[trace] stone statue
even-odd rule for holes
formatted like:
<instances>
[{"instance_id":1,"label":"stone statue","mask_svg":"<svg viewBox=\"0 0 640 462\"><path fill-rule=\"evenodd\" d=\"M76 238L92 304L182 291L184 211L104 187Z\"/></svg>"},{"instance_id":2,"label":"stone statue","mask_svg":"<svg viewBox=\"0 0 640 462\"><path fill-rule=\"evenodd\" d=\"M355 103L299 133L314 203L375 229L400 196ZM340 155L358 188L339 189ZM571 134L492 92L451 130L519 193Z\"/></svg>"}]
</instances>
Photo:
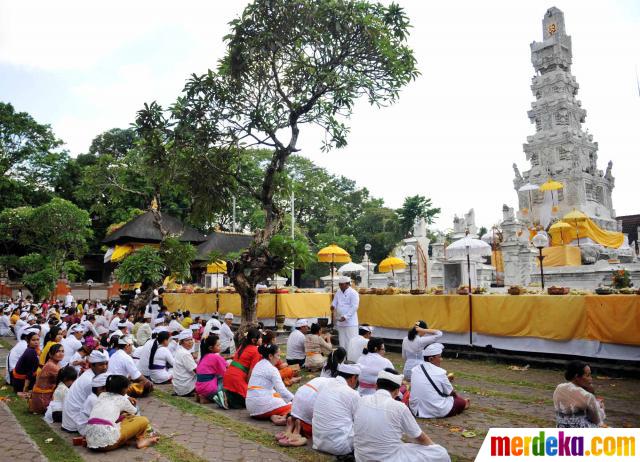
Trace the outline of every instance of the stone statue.
<instances>
[{"instance_id":1,"label":"stone statue","mask_svg":"<svg viewBox=\"0 0 640 462\"><path fill-rule=\"evenodd\" d=\"M454 231L455 234L464 233L465 231L465 221L464 219L457 216L457 214L456 214L453 219Z\"/></svg>"},{"instance_id":2,"label":"stone statue","mask_svg":"<svg viewBox=\"0 0 640 462\"><path fill-rule=\"evenodd\" d=\"M465 228L469 230L469 234L474 235L478 234L477 233L477 229L475 223L475 212L473 208L471 208L468 213L467 212L464 216Z\"/></svg>"},{"instance_id":3,"label":"stone statue","mask_svg":"<svg viewBox=\"0 0 640 462\"><path fill-rule=\"evenodd\" d=\"M413 236L416 237L426 237L427 226L426 223L425 219L422 217L414 223L413 232Z\"/></svg>"},{"instance_id":4,"label":"stone statue","mask_svg":"<svg viewBox=\"0 0 640 462\"><path fill-rule=\"evenodd\" d=\"M613 180L612 171L613 162L609 160L604 178L610 181Z\"/></svg>"},{"instance_id":5,"label":"stone statue","mask_svg":"<svg viewBox=\"0 0 640 462\"><path fill-rule=\"evenodd\" d=\"M597 246L583 246L580 248L581 252L581 256L582 264L594 264L598 260L601 253Z\"/></svg>"},{"instance_id":6,"label":"stone statue","mask_svg":"<svg viewBox=\"0 0 640 462\"><path fill-rule=\"evenodd\" d=\"M503 204L503 210L502 208L503 214L503 221L510 222L515 221L515 218L514 209L505 204Z\"/></svg>"},{"instance_id":7,"label":"stone statue","mask_svg":"<svg viewBox=\"0 0 640 462\"><path fill-rule=\"evenodd\" d=\"M523 180L523 178L516 163L513 163L513 167L512 165L515 175L516 179L518 182L522 182Z\"/></svg>"}]
</instances>

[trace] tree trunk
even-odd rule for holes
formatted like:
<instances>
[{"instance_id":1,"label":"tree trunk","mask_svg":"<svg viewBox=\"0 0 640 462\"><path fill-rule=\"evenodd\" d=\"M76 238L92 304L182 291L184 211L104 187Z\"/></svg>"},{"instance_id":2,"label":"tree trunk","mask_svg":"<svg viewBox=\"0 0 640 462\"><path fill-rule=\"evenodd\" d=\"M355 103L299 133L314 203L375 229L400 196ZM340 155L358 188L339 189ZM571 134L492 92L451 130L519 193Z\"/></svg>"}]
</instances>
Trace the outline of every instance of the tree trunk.
<instances>
[{"instance_id":1,"label":"tree trunk","mask_svg":"<svg viewBox=\"0 0 640 462\"><path fill-rule=\"evenodd\" d=\"M242 321L241 326L254 325L257 323L257 313L255 304L256 298L256 285L270 277L279 271L284 267L284 262L280 256L272 256L265 246L254 243L246 251L242 253L237 261L227 261L227 271L241 299L242 315Z\"/></svg>"},{"instance_id":2,"label":"tree trunk","mask_svg":"<svg viewBox=\"0 0 640 462\"><path fill-rule=\"evenodd\" d=\"M255 285L241 284L242 290L238 292L241 298L242 321L241 323L243 326L256 325L258 321L257 318L256 295Z\"/></svg>"},{"instance_id":3,"label":"tree trunk","mask_svg":"<svg viewBox=\"0 0 640 462\"><path fill-rule=\"evenodd\" d=\"M138 314L143 314L145 311L147 306L153 297L153 291L158 288L154 286L150 286L136 297L132 298L129 302L128 307L128 312L133 315L137 317Z\"/></svg>"}]
</instances>

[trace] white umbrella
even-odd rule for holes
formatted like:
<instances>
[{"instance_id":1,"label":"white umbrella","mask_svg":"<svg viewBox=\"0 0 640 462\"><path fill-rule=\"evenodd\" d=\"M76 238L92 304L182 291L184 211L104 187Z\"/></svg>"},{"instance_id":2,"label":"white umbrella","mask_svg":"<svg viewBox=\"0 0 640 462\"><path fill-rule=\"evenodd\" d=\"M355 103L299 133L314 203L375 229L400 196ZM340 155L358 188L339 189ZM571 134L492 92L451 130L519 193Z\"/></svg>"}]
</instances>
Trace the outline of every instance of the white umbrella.
<instances>
[{"instance_id":1,"label":"white umbrella","mask_svg":"<svg viewBox=\"0 0 640 462\"><path fill-rule=\"evenodd\" d=\"M473 238L466 236L454 242L447 247L447 257L460 258L470 256L490 256L492 250L490 245L482 240Z\"/></svg>"},{"instance_id":2,"label":"white umbrella","mask_svg":"<svg viewBox=\"0 0 640 462\"><path fill-rule=\"evenodd\" d=\"M466 256L468 273L469 297L469 341L472 345L472 334L473 330L472 323L472 297L470 260L470 256L490 256L492 253L492 249L490 245L479 239L470 238L468 235L456 241L446 248L448 256L457 257L462 257Z\"/></svg>"},{"instance_id":3,"label":"white umbrella","mask_svg":"<svg viewBox=\"0 0 640 462\"><path fill-rule=\"evenodd\" d=\"M337 271L340 273L365 271L367 269L366 268L359 264L352 262L350 262L340 267Z\"/></svg>"},{"instance_id":4,"label":"white umbrella","mask_svg":"<svg viewBox=\"0 0 640 462\"><path fill-rule=\"evenodd\" d=\"M539 185L528 183L518 189L519 192L528 192L529 202L529 213L531 213L532 200L531 195L531 191L538 190L539 190Z\"/></svg>"}]
</instances>

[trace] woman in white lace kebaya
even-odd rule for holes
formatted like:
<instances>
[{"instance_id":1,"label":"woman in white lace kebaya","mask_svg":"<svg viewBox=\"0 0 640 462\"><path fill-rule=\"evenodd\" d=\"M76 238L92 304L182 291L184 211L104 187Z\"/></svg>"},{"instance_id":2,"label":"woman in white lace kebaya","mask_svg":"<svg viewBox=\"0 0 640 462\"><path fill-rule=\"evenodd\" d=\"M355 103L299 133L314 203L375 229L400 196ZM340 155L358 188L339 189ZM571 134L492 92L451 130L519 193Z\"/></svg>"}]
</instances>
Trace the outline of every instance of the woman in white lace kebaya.
<instances>
[{"instance_id":1,"label":"woman in white lace kebaya","mask_svg":"<svg viewBox=\"0 0 640 462\"><path fill-rule=\"evenodd\" d=\"M131 441L135 441L137 447L142 449L158 442L158 437L144 437L150 421L145 417L134 415L138 411L132 402L133 398L126 397L126 392L130 384L127 377L120 375L108 375L106 382L106 391L101 393L91 412L86 426L85 433L88 448L101 451L108 451L122 446Z\"/></svg>"},{"instance_id":2,"label":"woman in white lace kebaya","mask_svg":"<svg viewBox=\"0 0 640 462\"><path fill-rule=\"evenodd\" d=\"M290 412L293 395L285 386L279 372L274 365L279 359L279 347L274 343L260 346L258 350L263 359L258 362L252 370L248 385L248 390L246 400L246 408L252 418L263 420L270 420L277 425L285 425L286 417Z\"/></svg>"},{"instance_id":3,"label":"woman in white lace kebaya","mask_svg":"<svg viewBox=\"0 0 640 462\"><path fill-rule=\"evenodd\" d=\"M558 385L553 395L556 417L556 427L561 428L589 428L603 426L605 418L604 405L602 400L596 398L592 382L590 366L581 361L570 361L567 365L565 376L566 382Z\"/></svg>"}]
</instances>

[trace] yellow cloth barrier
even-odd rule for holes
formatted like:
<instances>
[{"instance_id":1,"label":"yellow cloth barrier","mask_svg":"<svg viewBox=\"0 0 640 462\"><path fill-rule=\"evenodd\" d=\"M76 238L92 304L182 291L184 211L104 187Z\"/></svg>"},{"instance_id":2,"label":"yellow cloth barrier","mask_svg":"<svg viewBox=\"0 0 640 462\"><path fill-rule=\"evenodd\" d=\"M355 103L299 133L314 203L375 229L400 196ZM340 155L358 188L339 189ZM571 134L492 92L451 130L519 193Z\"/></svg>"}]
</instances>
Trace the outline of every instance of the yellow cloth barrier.
<instances>
[{"instance_id":1,"label":"yellow cloth barrier","mask_svg":"<svg viewBox=\"0 0 640 462\"><path fill-rule=\"evenodd\" d=\"M258 294L258 318L270 318L275 317L276 301L276 295L278 298L278 314L283 314L287 317L292 318L321 317L330 317L331 294ZM210 314L216 312L216 295L204 293L187 294L177 293L171 293L163 295L163 301L171 311L182 310L189 310L193 314ZM230 312L239 317L241 310L240 295L220 293L219 310L223 313Z\"/></svg>"},{"instance_id":2,"label":"yellow cloth barrier","mask_svg":"<svg viewBox=\"0 0 640 462\"><path fill-rule=\"evenodd\" d=\"M580 248L573 246L568 245L564 246L548 247L543 249L542 253L545 258L543 262L544 267L577 266L581 266L581 257ZM539 260L536 258L536 264L539 268Z\"/></svg>"},{"instance_id":3,"label":"yellow cloth barrier","mask_svg":"<svg viewBox=\"0 0 640 462\"><path fill-rule=\"evenodd\" d=\"M585 301L587 309L587 338L607 343L635 345L640 345L640 295L610 295L606 296L585 296Z\"/></svg>"},{"instance_id":4,"label":"yellow cloth barrier","mask_svg":"<svg viewBox=\"0 0 640 462\"><path fill-rule=\"evenodd\" d=\"M594 340L606 343L640 345L640 295L581 296L512 295L473 295L473 331L481 334L509 337L531 337L562 341L571 339ZM467 333L469 324L469 296L448 295L430 296L393 295L389 296L360 295L359 322L387 328L407 330L418 320L425 320L430 326L448 332ZM278 294L278 313L290 318L329 317L330 294ZM189 309L192 314L214 313L216 304L215 294L172 294L164 294L164 302L172 311ZM271 318L275 316L275 294L261 294L258 298L258 318ZM230 312L240 316L240 297L235 294L220 294L220 312Z\"/></svg>"},{"instance_id":5,"label":"yellow cloth barrier","mask_svg":"<svg viewBox=\"0 0 640 462\"><path fill-rule=\"evenodd\" d=\"M594 222L590 218L577 224L580 239L589 238L595 242L604 246L612 248L619 248L624 242L624 235L619 232L607 231L603 230ZM563 237L565 244L577 239L576 223L570 220L566 222L571 225L573 229L559 230L550 230L550 233L552 246L558 246L563 244Z\"/></svg>"},{"instance_id":6,"label":"yellow cloth barrier","mask_svg":"<svg viewBox=\"0 0 640 462\"><path fill-rule=\"evenodd\" d=\"M430 296L388 295L361 295L358 316L360 322L382 327L409 330L417 320L425 320L430 327L444 331L460 333L469 331L469 316L468 297L453 295Z\"/></svg>"},{"instance_id":7,"label":"yellow cloth barrier","mask_svg":"<svg viewBox=\"0 0 640 462\"><path fill-rule=\"evenodd\" d=\"M475 332L490 335L518 337L533 337L557 340L582 339L586 338L586 328L587 320L584 296L536 296L486 295L473 297L473 328Z\"/></svg>"}]
</instances>

